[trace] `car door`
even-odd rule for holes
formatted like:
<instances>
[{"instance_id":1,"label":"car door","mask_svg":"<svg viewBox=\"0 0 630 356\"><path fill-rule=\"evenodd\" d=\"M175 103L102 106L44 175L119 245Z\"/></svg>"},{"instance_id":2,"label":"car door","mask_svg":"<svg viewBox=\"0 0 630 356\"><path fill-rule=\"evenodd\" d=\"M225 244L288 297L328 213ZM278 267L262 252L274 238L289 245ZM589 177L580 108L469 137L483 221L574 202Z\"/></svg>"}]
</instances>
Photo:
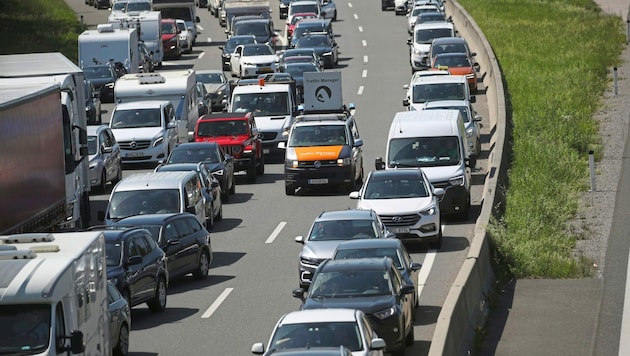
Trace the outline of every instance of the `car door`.
<instances>
[{"instance_id":1,"label":"car door","mask_svg":"<svg viewBox=\"0 0 630 356\"><path fill-rule=\"evenodd\" d=\"M167 264L167 268L171 277L178 274L181 267L181 260L179 260L178 252L180 244L179 241L179 234L177 230L175 225L174 220L168 220L163 226L162 230L162 234L159 245L166 254Z\"/></svg>"},{"instance_id":2,"label":"car door","mask_svg":"<svg viewBox=\"0 0 630 356\"><path fill-rule=\"evenodd\" d=\"M137 251L142 258L142 262L139 266L140 268L138 276L138 289L139 293L143 299L148 299L154 295L156 283L156 277L158 273L160 258L161 257L152 250L147 240L152 238L141 233L134 236L134 242Z\"/></svg>"},{"instance_id":3,"label":"car door","mask_svg":"<svg viewBox=\"0 0 630 356\"><path fill-rule=\"evenodd\" d=\"M99 141L101 144L104 164L104 168L106 173L106 180L109 181L110 179L114 178L117 173L117 163L113 146L112 139L113 136L109 136L107 130L102 130L99 135Z\"/></svg>"},{"instance_id":4,"label":"car door","mask_svg":"<svg viewBox=\"0 0 630 356\"><path fill-rule=\"evenodd\" d=\"M143 262L138 264L128 264L127 271L125 277L130 293L131 305L135 305L144 298L142 288ZM130 236L127 238L126 249L126 257L127 261L134 257L139 257L140 254L136 246L136 236Z\"/></svg>"},{"instance_id":5,"label":"car door","mask_svg":"<svg viewBox=\"0 0 630 356\"><path fill-rule=\"evenodd\" d=\"M353 146L352 151L353 164L355 168L355 180L359 178L362 173L363 162L362 151L362 146L355 145L355 142L360 139L360 137L356 122L354 119L351 119L349 125L350 132L351 136L351 141Z\"/></svg>"},{"instance_id":6,"label":"car door","mask_svg":"<svg viewBox=\"0 0 630 356\"><path fill-rule=\"evenodd\" d=\"M197 265L197 258L199 251L199 247L196 242L195 237L195 233L193 227L188 220L195 219L193 216L184 216L175 220L175 226L179 235L180 244L178 254L179 258L181 261L182 272L187 273L193 270Z\"/></svg>"},{"instance_id":7,"label":"car door","mask_svg":"<svg viewBox=\"0 0 630 356\"><path fill-rule=\"evenodd\" d=\"M234 50L231 56L230 57L230 63L231 67L230 72L234 75L238 75L240 71L240 62L242 54L243 49L243 45L238 45Z\"/></svg>"},{"instance_id":8,"label":"car door","mask_svg":"<svg viewBox=\"0 0 630 356\"><path fill-rule=\"evenodd\" d=\"M402 335L406 335L406 331L412 327L413 319L413 294L404 294L402 288L402 287L406 285L400 273L395 266L391 265L389 268L389 272L392 283L392 286L396 294L398 301L399 306L403 312L405 325L404 326L406 330Z\"/></svg>"},{"instance_id":9,"label":"car door","mask_svg":"<svg viewBox=\"0 0 630 356\"><path fill-rule=\"evenodd\" d=\"M226 176L226 187L228 188L232 186L234 178L234 164L232 156L224 154L222 150L220 150L217 144L217 156L219 157L219 161L223 162L224 169Z\"/></svg>"}]
</instances>

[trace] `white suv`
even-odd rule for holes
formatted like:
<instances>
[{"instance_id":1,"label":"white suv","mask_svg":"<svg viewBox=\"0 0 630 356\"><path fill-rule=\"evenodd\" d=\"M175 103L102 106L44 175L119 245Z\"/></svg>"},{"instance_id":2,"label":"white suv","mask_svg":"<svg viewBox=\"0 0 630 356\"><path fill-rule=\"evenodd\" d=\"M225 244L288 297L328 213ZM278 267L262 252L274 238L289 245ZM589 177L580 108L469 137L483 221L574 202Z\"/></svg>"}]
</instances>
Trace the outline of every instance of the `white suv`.
<instances>
[{"instance_id":1,"label":"white suv","mask_svg":"<svg viewBox=\"0 0 630 356\"><path fill-rule=\"evenodd\" d=\"M120 103L113 110L109 125L121 149L122 162L149 163L157 163L161 160L165 160L178 141L177 134L175 112L172 105L169 101L139 101L127 103Z\"/></svg>"},{"instance_id":2,"label":"white suv","mask_svg":"<svg viewBox=\"0 0 630 356\"><path fill-rule=\"evenodd\" d=\"M412 37L407 40L410 51L410 64L413 71L428 69L429 62L426 58L428 55L431 43L435 38L448 37L455 37L456 33L454 26L451 22L430 22L428 23L424 23L416 24L413 29Z\"/></svg>"},{"instance_id":3,"label":"white suv","mask_svg":"<svg viewBox=\"0 0 630 356\"><path fill-rule=\"evenodd\" d=\"M406 92L403 102L403 106L407 106L409 111L418 110L423 110L426 103L433 101L454 100L464 100L474 104L475 100L475 96L471 95L467 77L460 75L440 75L438 76L423 76L412 79L410 85L404 85L403 88Z\"/></svg>"}]
</instances>

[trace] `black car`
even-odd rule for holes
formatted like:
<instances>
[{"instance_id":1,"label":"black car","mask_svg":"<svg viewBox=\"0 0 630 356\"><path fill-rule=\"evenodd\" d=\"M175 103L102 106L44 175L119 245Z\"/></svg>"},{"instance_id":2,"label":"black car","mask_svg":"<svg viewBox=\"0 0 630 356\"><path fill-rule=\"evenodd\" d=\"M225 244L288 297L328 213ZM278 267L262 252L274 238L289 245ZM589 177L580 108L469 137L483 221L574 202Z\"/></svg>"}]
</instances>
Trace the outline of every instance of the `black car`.
<instances>
[{"instance_id":1,"label":"black car","mask_svg":"<svg viewBox=\"0 0 630 356\"><path fill-rule=\"evenodd\" d=\"M191 272L196 279L207 279L209 268L212 261L212 251L209 232L204 228L194 215L187 213L176 213L174 214L153 214L132 216L118 221L114 226L121 227L140 227L149 231L154 240L166 254L169 278L181 277Z\"/></svg>"},{"instance_id":2,"label":"black car","mask_svg":"<svg viewBox=\"0 0 630 356\"><path fill-rule=\"evenodd\" d=\"M127 300L123 297L115 286L108 280L107 288L109 304L110 324L110 343L114 355L127 355L129 347L129 336L131 324L131 319L130 308Z\"/></svg>"},{"instance_id":3,"label":"black car","mask_svg":"<svg viewBox=\"0 0 630 356\"><path fill-rule=\"evenodd\" d=\"M253 44L257 43L255 35L244 35L240 36L234 35L227 40L225 45L218 48L222 50L222 68L224 71L228 71L231 69L230 65L230 61L231 55L236 47L240 45L249 44Z\"/></svg>"},{"instance_id":4,"label":"black car","mask_svg":"<svg viewBox=\"0 0 630 356\"><path fill-rule=\"evenodd\" d=\"M85 80L90 82L99 93L101 102L104 103L114 103L114 87L117 77L116 73L112 67L108 65L92 65L82 67L85 76Z\"/></svg>"},{"instance_id":5,"label":"black car","mask_svg":"<svg viewBox=\"0 0 630 356\"><path fill-rule=\"evenodd\" d=\"M304 93L304 72L320 72L321 70L318 64L314 62L310 61L311 62L299 62L289 63L291 62L284 63L279 67L279 71L290 74L295 81L297 88L300 93ZM303 96L299 100L303 101Z\"/></svg>"},{"instance_id":6,"label":"black car","mask_svg":"<svg viewBox=\"0 0 630 356\"><path fill-rule=\"evenodd\" d=\"M279 15L280 19L287 19L288 15L288 11L290 3L294 0L280 0L279 3Z\"/></svg>"},{"instance_id":7,"label":"black car","mask_svg":"<svg viewBox=\"0 0 630 356\"><path fill-rule=\"evenodd\" d=\"M87 124L90 125L98 125L102 124L101 105L100 94L96 90L91 82L85 81L85 93L86 105L85 105Z\"/></svg>"},{"instance_id":8,"label":"black car","mask_svg":"<svg viewBox=\"0 0 630 356\"><path fill-rule=\"evenodd\" d=\"M226 154L220 149L220 145L215 142L192 142L178 145L170 154L165 164L182 163L194 163L203 162L210 172L219 180L222 193L222 200L226 202L229 200L229 195L235 195L234 164L232 156Z\"/></svg>"},{"instance_id":9,"label":"black car","mask_svg":"<svg viewBox=\"0 0 630 356\"><path fill-rule=\"evenodd\" d=\"M289 46L293 46L297 40L302 37L309 34L320 33L325 33L332 39L334 38L334 34L332 28L332 22L328 19L308 18L300 21L295 27L290 37L288 38Z\"/></svg>"},{"instance_id":10,"label":"black car","mask_svg":"<svg viewBox=\"0 0 630 356\"><path fill-rule=\"evenodd\" d=\"M167 296L166 292L169 280L166 255L164 251L159 247L148 230L141 228L122 229L118 228L109 228L103 231L106 243L106 255L107 277L118 289L132 307L146 302L150 310L154 312L163 312L166 307Z\"/></svg>"},{"instance_id":11,"label":"black car","mask_svg":"<svg viewBox=\"0 0 630 356\"><path fill-rule=\"evenodd\" d=\"M155 168L155 172L176 171L196 171L199 175L200 181L203 186L202 193L206 202L207 211L206 212L206 216L212 218L208 219L207 228L211 229L214 225L214 222L222 220L222 206L220 182L216 178L203 163L179 163L175 164L159 165Z\"/></svg>"},{"instance_id":12,"label":"black car","mask_svg":"<svg viewBox=\"0 0 630 356\"><path fill-rule=\"evenodd\" d=\"M329 308L346 308L362 310L367 316L370 322L379 337L383 338L387 346L385 351L394 355L404 355L406 346L414 343L413 321L414 317L413 296L415 287L406 283L391 259L387 257L377 258L334 260L328 260L322 263L317 269L307 293L302 287L293 291L293 296L302 300L301 310Z\"/></svg>"},{"instance_id":13,"label":"black car","mask_svg":"<svg viewBox=\"0 0 630 356\"><path fill-rule=\"evenodd\" d=\"M226 104L225 104L230 96L230 86L227 78L222 70L197 70L196 73L197 80L203 84L209 96L209 100L211 105L211 109L208 113L212 111L222 111L226 110Z\"/></svg>"},{"instance_id":14,"label":"black car","mask_svg":"<svg viewBox=\"0 0 630 356\"><path fill-rule=\"evenodd\" d=\"M294 48L311 48L324 60L324 68L334 68L338 63L338 45L328 34L322 33L312 33L301 37L294 43Z\"/></svg>"}]
</instances>

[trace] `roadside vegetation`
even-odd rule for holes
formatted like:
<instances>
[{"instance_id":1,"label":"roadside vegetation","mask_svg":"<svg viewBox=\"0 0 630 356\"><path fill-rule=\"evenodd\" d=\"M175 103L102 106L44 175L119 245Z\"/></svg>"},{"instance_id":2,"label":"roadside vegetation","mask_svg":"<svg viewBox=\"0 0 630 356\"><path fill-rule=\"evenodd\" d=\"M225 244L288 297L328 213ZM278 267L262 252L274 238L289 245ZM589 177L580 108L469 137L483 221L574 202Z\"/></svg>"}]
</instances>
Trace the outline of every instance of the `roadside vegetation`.
<instances>
[{"instance_id":1,"label":"roadside vegetation","mask_svg":"<svg viewBox=\"0 0 630 356\"><path fill-rule=\"evenodd\" d=\"M588 189L588 152L593 149L597 158L601 158L602 150L597 123L592 117L601 104L602 95L608 83L607 74L618 61L625 40L624 27L621 18L603 14L591 0L458 0L470 13L491 43L503 71L512 130L510 139L512 154L507 186L499 188L506 191L504 215L489 226L500 272L514 277L551 278L579 277L591 274L592 261L575 253L575 240L582 237L572 235L566 223L576 215L579 193Z\"/></svg>"},{"instance_id":2,"label":"roadside vegetation","mask_svg":"<svg viewBox=\"0 0 630 356\"><path fill-rule=\"evenodd\" d=\"M28 53L37 52L61 52L73 62L77 63L78 51L77 37L84 30L75 14L67 5L64 0L0 0L0 32L5 35L0 37L0 54Z\"/></svg>"}]
</instances>

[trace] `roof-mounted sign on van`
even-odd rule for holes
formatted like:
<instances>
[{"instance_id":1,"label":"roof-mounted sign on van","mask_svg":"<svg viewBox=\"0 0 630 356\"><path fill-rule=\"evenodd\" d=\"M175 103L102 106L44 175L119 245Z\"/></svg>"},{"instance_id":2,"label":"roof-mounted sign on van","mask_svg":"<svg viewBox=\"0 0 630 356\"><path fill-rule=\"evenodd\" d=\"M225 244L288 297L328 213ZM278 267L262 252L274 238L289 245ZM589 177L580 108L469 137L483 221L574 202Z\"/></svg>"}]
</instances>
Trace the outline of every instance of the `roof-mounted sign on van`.
<instances>
[{"instance_id":1,"label":"roof-mounted sign on van","mask_svg":"<svg viewBox=\"0 0 630 356\"><path fill-rule=\"evenodd\" d=\"M26 233L22 234L16 234L8 236L0 236L0 243L9 244L27 243L40 242L49 242L54 241L53 235L49 233Z\"/></svg>"}]
</instances>

